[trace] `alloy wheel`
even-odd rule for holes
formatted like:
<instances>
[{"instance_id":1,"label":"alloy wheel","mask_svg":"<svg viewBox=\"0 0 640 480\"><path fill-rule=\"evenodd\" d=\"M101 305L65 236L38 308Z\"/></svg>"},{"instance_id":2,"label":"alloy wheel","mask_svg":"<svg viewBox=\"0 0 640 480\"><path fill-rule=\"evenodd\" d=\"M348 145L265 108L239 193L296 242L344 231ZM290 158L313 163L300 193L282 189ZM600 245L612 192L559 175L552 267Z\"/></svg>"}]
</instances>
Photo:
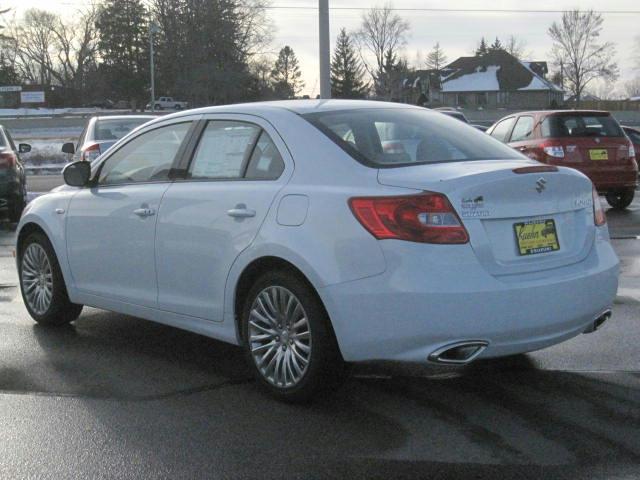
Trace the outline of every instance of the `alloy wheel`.
<instances>
[{"instance_id":1,"label":"alloy wheel","mask_svg":"<svg viewBox=\"0 0 640 480\"><path fill-rule=\"evenodd\" d=\"M51 263L43 247L37 243L31 243L26 249L23 255L22 260L21 279L24 295L30 308L38 315L43 315L50 307L53 295L53 277Z\"/></svg>"},{"instance_id":2,"label":"alloy wheel","mask_svg":"<svg viewBox=\"0 0 640 480\"><path fill-rule=\"evenodd\" d=\"M287 388L296 385L304 376L307 371L311 356L312 343L310 325L307 315L301 303L293 293L284 287L276 286L271 286L262 290L256 297L250 309L248 331L248 340L252 358L264 378L271 384L279 388Z\"/></svg>"}]
</instances>

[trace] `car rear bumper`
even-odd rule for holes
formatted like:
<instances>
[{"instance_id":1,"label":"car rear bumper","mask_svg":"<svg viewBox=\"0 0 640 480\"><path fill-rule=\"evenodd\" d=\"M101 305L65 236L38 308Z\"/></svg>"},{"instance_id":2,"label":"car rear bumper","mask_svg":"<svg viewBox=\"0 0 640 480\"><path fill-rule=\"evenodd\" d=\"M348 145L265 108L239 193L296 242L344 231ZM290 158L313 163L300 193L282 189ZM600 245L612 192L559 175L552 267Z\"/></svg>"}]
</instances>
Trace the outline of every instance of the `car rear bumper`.
<instances>
[{"instance_id":1,"label":"car rear bumper","mask_svg":"<svg viewBox=\"0 0 640 480\"><path fill-rule=\"evenodd\" d=\"M498 277L490 275L477 261L470 246L428 246L397 241L382 241L388 268L383 274L356 281L321 288L319 292L330 315L343 357L347 361L385 361L426 362L430 354L443 346L468 340L480 340L489 343L479 358L486 358L528 352L558 343L585 331L602 312L611 307L617 291L619 262L607 238L606 229L601 230L588 257L579 263L536 273Z\"/></svg>"},{"instance_id":2,"label":"car rear bumper","mask_svg":"<svg viewBox=\"0 0 640 480\"><path fill-rule=\"evenodd\" d=\"M630 188L635 188L638 184L638 170L628 167L612 167L608 169L588 170L581 170L584 174L588 176L594 184L597 190L601 193L605 193L609 191Z\"/></svg>"}]
</instances>

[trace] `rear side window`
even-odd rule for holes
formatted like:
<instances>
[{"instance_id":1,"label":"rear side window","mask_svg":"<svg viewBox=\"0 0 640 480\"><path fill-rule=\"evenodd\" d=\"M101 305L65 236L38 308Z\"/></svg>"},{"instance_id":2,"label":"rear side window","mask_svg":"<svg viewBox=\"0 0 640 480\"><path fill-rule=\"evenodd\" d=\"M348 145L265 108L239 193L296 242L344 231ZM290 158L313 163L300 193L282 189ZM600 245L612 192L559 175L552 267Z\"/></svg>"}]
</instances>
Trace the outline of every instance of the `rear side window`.
<instances>
[{"instance_id":1,"label":"rear side window","mask_svg":"<svg viewBox=\"0 0 640 480\"><path fill-rule=\"evenodd\" d=\"M284 162L280 154L275 145L267 133L263 131L260 135L251 155L246 173L245 178L255 180L274 180L280 177L285 167Z\"/></svg>"},{"instance_id":2,"label":"rear side window","mask_svg":"<svg viewBox=\"0 0 640 480\"><path fill-rule=\"evenodd\" d=\"M191 164L189 177L193 179L236 179L242 177L245 161L252 149L260 132L260 127L248 123L231 121L209 121L202 135Z\"/></svg>"},{"instance_id":3,"label":"rear side window","mask_svg":"<svg viewBox=\"0 0 640 480\"><path fill-rule=\"evenodd\" d=\"M317 112L303 115L303 117L315 126L354 158L364 164L373 167L390 167L416 164L514 158L519 156L510 148L500 144L476 129L464 124L456 119L424 109L388 108L390 109L363 109L339 111Z\"/></svg>"},{"instance_id":4,"label":"rear side window","mask_svg":"<svg viewBox=\"0 0 640 480\"><path fill-rule=\"evenodd\" d=\"M533 117L529 116L523 116L519 117L513 130L510 141L512 142L523 141L531 138L533 131L534 124Z\"/></svg>"},{"instance_id":5,"label":"rear side window","mask_svg":"<svg viewBox=\"0 0 640 480\"><path fill-rule=\"evenodd\" d=\"M627 135L631 140L634 144L640 144L640 132L639 132L632 130L626 130Z\"/></svg>"},{"instance_id":6,"label":"rear side window","mask_svg":"<svg viewBox=\"0 0 640 480\"><path fill-rule=\"evenodd\" d=\"M620 137L624 136L622 129L614 118L609 115L587 114L568 114L566 115L554 115L546 117L541 124L542 136L546 138L585 137Z\"/></svg>"},{"instance_id":7,"label":"rear side window","mask_svg":"<svg viewBox=\"0 0 640 480\"><path fill-rule=\"evenodd\" d=\"M502 142L507 142L507 137L514 123L515 118L511 117L501 121L497 124L493 130L490 135L494 138Z\"/></svg>"}]
</instances>

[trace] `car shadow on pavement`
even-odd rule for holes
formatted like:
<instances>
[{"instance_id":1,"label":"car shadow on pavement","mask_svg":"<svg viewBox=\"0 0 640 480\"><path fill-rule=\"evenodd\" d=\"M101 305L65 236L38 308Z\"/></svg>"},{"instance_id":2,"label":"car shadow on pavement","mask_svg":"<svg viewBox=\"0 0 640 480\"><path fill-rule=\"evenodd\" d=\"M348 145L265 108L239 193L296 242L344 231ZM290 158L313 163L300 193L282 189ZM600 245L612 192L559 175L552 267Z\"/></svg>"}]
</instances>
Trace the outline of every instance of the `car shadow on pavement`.
<instances>
[{"instance_id":1,"label":"car shadow on pavement","mask_svg":"<svg viewBox=\"0 0 640 480\"><path fill-rule=\"evenodd\" d=\"M250 437L249 445L241 445L258 459L288 445L311 449L315 459L310 472L332 459L330 468L338 477L357 473L376 478L376 472L390 471L411 477L418 472L474 474L527 477L528 473L505 467L516 465L543 465L552 476L576 474L578 468L607 468L607 474L615 473L616 465L640 465L640 377L637 372L591 372L540 370L528 355L478 362L462 369L398 369L389 376L375 376L372 370L356 370L341 389L306 406L287 405L268 398L250 378L241 349L194 334L126 316L88 309L75 324L59 329L32 327L39 349L30 363L29 380L14 367L7 370L14 382L42 389L39 394L80 396L84 403L104 399L138 406L166 400L173 415L181 416L180 424L164 434L161 448L179 448L185 436L196 436L198 442L215 443L227 434L239 443ZM233 434L217 431L207 418L231 423ZM153 409L142 408L136 421L154 424ZM309 467L307 456L287 464L292 469ZM256 474L239 461L231 466L236 473ZM143 442L137 446L141 452L152 447ZM261 471L267 478L271 468L267 465ZM459 467L474 464L472 472ZM259 431L254 430L257 418L260 424Z\"/></svg>"}]
</instances>

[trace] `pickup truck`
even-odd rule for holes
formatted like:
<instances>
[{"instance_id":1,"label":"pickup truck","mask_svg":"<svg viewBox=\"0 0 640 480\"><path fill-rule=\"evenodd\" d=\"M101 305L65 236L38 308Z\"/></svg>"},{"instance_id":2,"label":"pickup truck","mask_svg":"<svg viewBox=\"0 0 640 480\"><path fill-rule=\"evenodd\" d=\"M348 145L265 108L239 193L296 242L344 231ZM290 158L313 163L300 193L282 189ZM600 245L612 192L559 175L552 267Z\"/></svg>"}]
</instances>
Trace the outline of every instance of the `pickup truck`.
<instances>
[{"instance_id":1,"label":"pickup truck","mask_svg":"<svg viewBox=\"0 0 640 480\"><path fill-rule=\"evenodd\" d=\"M175 101L172 97L160 97L156 99L153 105L154 106L154 110L171 109L179 110L183 109L188 108L188 102ZM147 104L145 108L151 108L151 104Z\"/></svg>"}]
</instances>

